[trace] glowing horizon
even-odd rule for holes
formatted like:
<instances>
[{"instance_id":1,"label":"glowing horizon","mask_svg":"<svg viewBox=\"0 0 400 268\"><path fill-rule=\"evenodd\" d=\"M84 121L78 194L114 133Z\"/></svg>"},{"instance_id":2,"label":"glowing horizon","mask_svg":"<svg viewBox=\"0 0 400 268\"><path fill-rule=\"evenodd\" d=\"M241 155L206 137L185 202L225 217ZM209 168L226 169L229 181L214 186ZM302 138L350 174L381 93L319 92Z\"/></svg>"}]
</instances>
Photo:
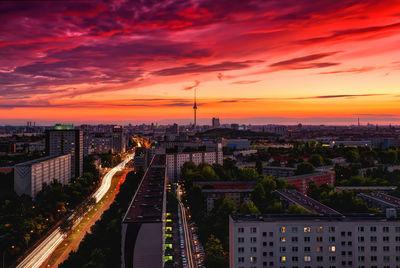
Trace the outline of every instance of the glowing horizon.
<instances>
[{"instance_id":1,"label":"glowing horizon","mask_svg":"<svg viewBox=\"0 0 400 268\"><path fill-rule=\"evenodd\" d=\"M198 117L202 123L205 118L218 117L227 122L232 119L248 123L255 122L278 123L274 121L336 124L356 122L358 117L364 122L394 124L399 123L400 81L400 1L289 1L226 1L197 0L193 1L157 1L144 4L128 1L55 3L51 1L1 2L0 71L0 123L14 124L25 120L43 122L102 122L143 121L165 122L171 120L190 120L193 116L193 87L198 89Z\"/></svg>"}]
</instances>

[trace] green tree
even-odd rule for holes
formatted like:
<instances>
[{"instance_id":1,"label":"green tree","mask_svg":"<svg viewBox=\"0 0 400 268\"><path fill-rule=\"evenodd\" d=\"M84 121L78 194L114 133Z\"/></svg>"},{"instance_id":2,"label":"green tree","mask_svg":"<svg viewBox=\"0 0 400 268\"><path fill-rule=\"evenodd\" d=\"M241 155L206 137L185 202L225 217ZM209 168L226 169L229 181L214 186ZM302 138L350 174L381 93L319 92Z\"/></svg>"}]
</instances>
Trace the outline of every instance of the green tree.
<instances>
[{"instance_id":1,"label":"green tree","mask_svg":"<svg viewBox=\"0 0 400 268\"><path fill-rule=\"evenodd\" d=\"M208 240L206 244L205 251L205 257L204 262L206 267L209 268L221 268L228 267L229 263L228 257L226 252L223 249L223 247L221 241L213 235L211 235Z\"/></svg>"},{"instance_id":2,"label":"green tree","mask_svg":"<svg viewBox=\"0 0 400 268\"><path fill-rule=\"evenodd\" d=\"M383 151L379 152L378 156L379 156L380 161L384 164L395 164L397 162L398 158L397 158L398 156L396 151L389 149L391 150Z\"/></svg>"},{"instance_id":3,"label":"green tree","mask_svg":"<svg viewBox=\"0 0 400 268\"><path fill-rule=\"evenodd\" d=\"M290 214L309 214L309 212L305 209L299 206L300 205L293 204L291 204L286 208L285 213Z\"/></svg>"},{"instance_id":4,"label":"green tree","mask_svg":"<svg viewBox=\"0 0 400 268\"><path fill-rule=\"evenodd\" d=\"M359 154L357 150L358 149L350 149L345 152L344 156L347 162L353 163L358 161L359 159Z\"/></svg>"},{"instance_id":5,"label":"green tree","mask_svg":"<svg viewBox=\"0 0 400 268\"><path fill-rule=\"evenodd\" d=\"M295 172L296 175L300 175L313 173L315 169L313 165L312 164L308 162L304 162L304 163L299 164Z\"/></svg>"},{"instance_id":6,"label":"green tree","mask_svg":"<svg viewBox=\"0 0 400 268\"><path fill-rule=\"evenodd\" d=\"M308 162L312 164L313 166L317 167L322 166L324 165L324 161L322 156L318 154L315 154L311 156L308 160Z\"/></svg>"},{"instance_id":7,"label":"green tree","mask_svg":"<svg viewBox=\"0 0 400 268\"><path fill-rule=\"evenodd\" d=\"M259 159L256 160L256 165L255 167L257 171L259 174L263 174L263 168L262 161Z\"/></svg>"},{"instance_id":8,"label":"green tree","mask_svg":"<svg viewBox=\"0 0 400 268\"><path fill-rule=\"evenodd\" d=\"M243 168L241 171L241 177L246 180L256 180L259 176L258 172L253 168Z\"/></svg>"},{"instance_id":9,"label":"green tree","mask_svg":"<svg viewBox=\"0 0 400 268\"><path fill-rule=\"evenodd\" d=\"M243 203L242 204L239 209L238 213L242 215L248 215L246 214L252 215L256 215L261 214L259 210L252 201L248 201Z\"/></svg>"}]
</instances>

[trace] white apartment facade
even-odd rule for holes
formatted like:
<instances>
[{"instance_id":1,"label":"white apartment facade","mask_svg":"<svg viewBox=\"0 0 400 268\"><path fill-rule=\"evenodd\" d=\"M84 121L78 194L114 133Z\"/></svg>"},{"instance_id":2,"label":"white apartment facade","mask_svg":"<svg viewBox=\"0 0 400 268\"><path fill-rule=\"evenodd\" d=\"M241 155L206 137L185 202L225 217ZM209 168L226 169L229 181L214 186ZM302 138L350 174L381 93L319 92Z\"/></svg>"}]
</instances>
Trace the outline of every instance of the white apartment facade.
<instances>
[{"instance_id":1,"label":"white apartment facade","mask_svg":"<svg viewBox=\"0 0 400 268\"><path fill-rule=\"evenodd\" d=\"M287 268L336 268L343 267L374 268L395 268L400 267L400 218L388 219L383 216L364 215L343 217L333 217L314 215L266 215L262 216L231 216L229 224L230 240L230 268L272 267Z\"/></svg>"},{"instance_id":2,"label":"white apartment facade","mask_svg":"<svg viewBox=\"0 0 400 268\"><path fill-rule=\"evenodd\" d=\"M36 196L38 192L42 190L44 184L50 184L54 179L64 185L70 182L71 176L71 155L69 154L53 157L46 157L22 163L15 165L14 170L14 190L19 195L26 194L32 197Z\"/></svg>"},{"instance_id":3,"label":"white apartment facade","mask_svg":"<svg viewBox=\"0 0 400 268\"><path fill-rule=\"evenodd\" d=\"M211 165L214 164L223 164L223 154L222 150L218 150L218 151L196 152L179 153L171 154L166 154L167 168L167 172L168 178L172 181L180 177L181 175L181 168L185 162L193 162L197 165L201 163L206 163Z\"/></svg>"}]
</instances>

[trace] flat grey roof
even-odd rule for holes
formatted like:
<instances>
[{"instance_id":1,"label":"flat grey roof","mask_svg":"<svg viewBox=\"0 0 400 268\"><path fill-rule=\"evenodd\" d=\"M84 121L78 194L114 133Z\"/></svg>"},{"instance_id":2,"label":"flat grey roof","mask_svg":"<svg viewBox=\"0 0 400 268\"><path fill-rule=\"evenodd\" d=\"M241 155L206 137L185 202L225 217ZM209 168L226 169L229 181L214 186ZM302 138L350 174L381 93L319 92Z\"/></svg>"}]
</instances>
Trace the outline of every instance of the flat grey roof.
<instances>
[{"instance_id":1,"label":"flat grey roof","mask_svg":"<svg viewBox=\"0 0 400 268\"><path fill-rule=\"evenodd\" d=\"M64 156L71 155L69 154L63 154L65 155L52 156L48 156L32 160L21 163L15 165L15 167L20 166L24 166L31 165L37 163L38 163L52 159L53 159Z\"/></svg>"},{"instance_id":2,"label":"flat grey roof","mask_svg":"<svg viewBox=\"0 0 400 268\"><path fill-rule=\"evenodd\" d=\"M325 215L340 215L342 214L321 203L307 196L306 196L295 190L289 190L285 189L287 190L275 190L275 192L281 196L283 198L292 203L294 203L302 207L308 211L311 212L315 211L317 213Z\"/></svg>"},{"instance_id":3,"label":"flat grey roof","mask_svg":"<svg viewBox=\"0 0 400 268\"><path fill-rule=\"evenodd\" d=\"M387 219L385 214L355 214L333 215L319 215L309 214L305 215L287 214L266 214L262 215L230 215L234 222L247 222L245 221L254 222L280 222L285 221L289 222L302 221L316 221L314 222L322 221L326 222L337 221L343 221L341 222L351 221L400 221L399 217L393 219Z\"/></svg>"},{"instance_id":4,"label":"flat grey roof","mask_svg":"<svg viewBox=\"0 0 400 268\"><path fill-rule=\"evenodd\" d=\"M237 193L244 192L253 192L254 189L202 189L202 192L207 193L220 193L218 192L225 193L230 193L230 192L234 193L239 192Z\"/></svg>"}]
</instances>

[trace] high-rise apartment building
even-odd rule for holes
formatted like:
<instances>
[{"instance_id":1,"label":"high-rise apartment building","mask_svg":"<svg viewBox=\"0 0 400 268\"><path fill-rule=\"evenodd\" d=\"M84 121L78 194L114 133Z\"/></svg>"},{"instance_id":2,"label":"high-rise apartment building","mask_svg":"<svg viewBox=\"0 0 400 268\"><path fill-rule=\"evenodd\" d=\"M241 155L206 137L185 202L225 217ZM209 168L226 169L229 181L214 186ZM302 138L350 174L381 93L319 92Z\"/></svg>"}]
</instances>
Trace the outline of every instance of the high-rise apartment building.
<instances>
[{"instance_id":1,"label":"high-rise apartment building","mask_svg":"<svg viewBox=\"0 0 400 268\"><path fill-rule=\"evenodd\" d=\"M230 268L274 267L331 268L348 267L369 268L378 268L399 267L400 259L400 219L396 217L391 218L383 215L352 215L348 216L338 215L277 215L249 216L231 216L229 224L230 240Z\"/></svg>"},{"instance_id":2,"label":"high-rise apartment building","mask_svg":"<svg viewBox=\"0 0 400 268\"><path fill-rule=\"evenodd\" d=\"M220 123L219 118L212 118L212 128L219 128L220 127Z\"/></svg>"},{"instance_id":3,"label":"high-rise apartment building","mask_svg":"<svg viewBox=\"0 0 400 268\"><path fill-rule=\"evenodd\" d=\"M50 156L33 160L15 165L14 172L14 190L19 195L26 194L34 198L40 190L41 191L44 184L50 184L54 180L55 180L64 185L70 181L71 177L71 155L69 154L54 157Z\"/></svg>"},{"instance_id":4,"label":"high-rise apartment building","mask_svg":"<svg viewBox=\"0 0 400 268\"><path fill-rule=\"evenodd\" d=\"M46 150L49 156L57 156L65 154L71 154L71 177L77 177L82 176L83 170L83 135L81 130L74 129L73 126L56 125L54 129L46 131Z\"/></svg>"},{"instance_id":5,"label":"high-rise apartment building","mask_svg":"<svg viewBox=\"0 0 400 268\"><path fill-rule=\"evenodd\" d=\"M126 147L123 129L121 126L114 126L113 129L112 143L113 147L113 153L120 153L125 152L125 147Z\"/></svg>"}]
</instances>

